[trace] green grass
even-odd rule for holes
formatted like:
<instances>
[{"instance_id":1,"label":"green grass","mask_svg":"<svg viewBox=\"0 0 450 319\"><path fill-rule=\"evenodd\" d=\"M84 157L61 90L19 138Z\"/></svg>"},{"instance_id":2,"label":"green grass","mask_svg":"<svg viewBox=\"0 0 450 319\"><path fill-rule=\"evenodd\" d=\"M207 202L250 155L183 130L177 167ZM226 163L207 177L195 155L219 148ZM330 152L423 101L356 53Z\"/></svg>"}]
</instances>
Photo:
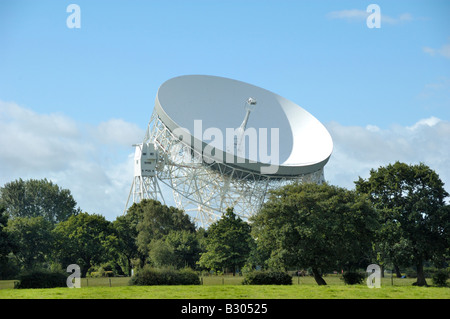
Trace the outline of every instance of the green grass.
<instances>
[{"instance_id":1,"label":"green grass","mask_svg":"<svg viewBox=\"0 0 450 319\"><path fill-rule=\"evenodd\" d=\"M5 289L0 291L0 298L25 299L113 299L450 299L450 288L424 287L392 286L376 289L370 289L363 285L353 286L313 286L309 285L277 286L254 286L232 285L211 285L209 286L136 286L106 287L87 287L79 289L60 288L46 289Z\"/></svg>"},{"instance_id":2,"label":"green grass","mask_svg":"<svg viewBox=\"0 0 450 319\"><path fill-rule=\"evenodd\" d=\"M0 299L126 299L450 299L450 288L428 287L419 287L411 286L415 279L394 279L394 286L389 278L383 278L381 289L369 289L365 284L350 286L343 283L338 276L325 276L328 286L318 286L312 277L293 277L293 286L246 286L240 284L243 277L222 276L203 277L203 285L197 286L128 286L128 278L100 278L83 278L81 282L82 289L57 288L49 289L12 289L15 281L0 281Z\"/></svg>"}]
</instances>

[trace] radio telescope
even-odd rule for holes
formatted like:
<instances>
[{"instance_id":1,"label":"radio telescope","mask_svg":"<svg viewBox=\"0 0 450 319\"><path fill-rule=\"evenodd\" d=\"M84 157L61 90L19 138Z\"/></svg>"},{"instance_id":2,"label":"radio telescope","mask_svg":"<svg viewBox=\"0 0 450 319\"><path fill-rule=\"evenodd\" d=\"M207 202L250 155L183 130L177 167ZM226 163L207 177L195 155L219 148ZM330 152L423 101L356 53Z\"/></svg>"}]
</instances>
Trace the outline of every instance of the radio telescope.
<instances>
[{"instance_id":1,"label":"radio telescope","mask_svg":"<svg viewBox=\"0 0 450 319\"><path fill-rule=\"evenodd\" d=\"M135 175L126 206L130 201L137 202L147 197L164 202L158 182L165 184L172 190L176 205L191 215L198 226L206 227L219 218L227 207L234 207L235 213L245 220L258 212L269 191L294 181L324 183L324 167L332 153L333 143L330 134L318 120L300 106L272 92L247 83L222 77L202 75L186 75L169 79L158 88L153 111L142 143L135 145Z\"/></svg>"}]
</instances>

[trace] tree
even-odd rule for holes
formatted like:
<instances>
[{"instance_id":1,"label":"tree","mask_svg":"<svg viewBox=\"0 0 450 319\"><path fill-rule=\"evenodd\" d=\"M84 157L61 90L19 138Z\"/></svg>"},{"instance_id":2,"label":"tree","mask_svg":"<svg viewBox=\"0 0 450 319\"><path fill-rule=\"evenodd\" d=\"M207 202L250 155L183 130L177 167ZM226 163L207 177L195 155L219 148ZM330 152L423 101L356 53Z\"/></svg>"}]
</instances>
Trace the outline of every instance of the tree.
<instances>
[{"instance_id":1,"label":"tree","mask_svg":"<svg viewBox=\"0 0 450 319\"><path fill-rule=\"evenodd\" d=\"M173 252L174 258L174 264L177 268L181 268L186 267L195 268L197 262L201 251L199 242L197 236L197 234L186 230L179 231L171 231L165 238L165 242L170 248Z\"/></svg>"},{"instance_id":2,"label":"tree","mask_svg":"<svg viewBox=\"0 0 450 319\"><path fill-rule=\"evenodd\" d=\"M225 268L233 270L233 275L237 269L243 267L250 253L252 243L251 230L250 225L235 214L232 208L227 208L226 212L221 219L210 225L207 231L206 244L206 252L202 253L198 263L202 267L216 270Z\"/></svg>"},{"instance_id":3,"label":"tree","mask_svg":"<svg viewBox=\"0 0 450 319\"><path fill-rule=\"evenodd\" d=\"M253 217L252 232L259 248L266 251L270 257L266 264L272 268L286 268L290 267L311 268L316 282L321 286L326 284L321 272L342 268L350 268L367 260L371 252L371 244L374 232L377 227L376 213L366 198L346 189L326 184L319 185L310 183L303 184L295 183L283 187L272 192L268 200L263 206L260 212Z\"/></svg>"},{"instance_id":4,"label":"tree","mask_svg":"<svg viewBox=\"0 0 450 319\"><path fill-rule=\"evenodd\" d=\"M116 234L118 238L118 263L121 267L123 272L131 276L131 270L133 267L133 260L141 258L138 251L136 242L137 236L136 223L133 222L132 214L127 214L122 216L118 216L112 225Z\"/></svg>"},{"instance_id":5,"label":"tree","mask_svg":"<svg viewBox=\"0 0 450 319\"><path fill-rule=\"evenodd\" d=\"M6 209L1 205L0 206L0 266L2 258L4 258L10 253L12 249L11 240L10 240L8 232L6 231L7 221L8 223L8 218L5 213Z\"/></svg>"},{"instance_id":6,"label":"tree","mask_svg":"<svg viewBox=\"0 0 450 319\"><path fill-rule=\"evenodd\" d=\"M176 208L163 205L158 201L144 199L139 203L135 203L129 208L128 213L135 217L137 236L136 242L139 253L147 257L149 256L150 244L153 240L157 240L162 239L172 231L180 231L184 230L190 232L195 232L195 224L190 220L189 216L182 211Z\"/></svg>"},{"instance_id":7,"label":"tree","mask_svg":"<svg viewBox=\"0 0 450 319\"><path fill-rule=\"evenodd\" d=\"M14 255L16 257L23 269L30 270L46 261L53 250L53 239L52 232L53 226L50 221L41 216L37 217L17 217L8 221L7 230L16 248Z\"/></svg>"},{"instance_id":8,"label":"tree","mask_svg":"<svg viewBox=\"0 0 450 319\"><path fill-rule=\"evenodd\" d=\"M173 248L162 239L153 239L149 245L149 258L152 265L156 267L175 266L176 262L176 259Z\"/></svg>"},{"instance_id":9,"label":"tree","mask_svg":"<svg viewBox=\"0 0 450 319\"><path fill-rule=\"evenodd\" d=\"M357 191L368 194L375 207L380 213L382 227L379 234L383 249L382 252L395 263L410 260L417 267L417 280L415 284L420 286L427 285L423 269L423 262L432 259L436 260L441 259L449 245L450 211L445 203L445 198L449 195L444 188L444 184L436 173L423 163L416 165L409 165L399 162L370 171L370 177L366 180L361 178L355 183Z\"/></svg>"},{"instance_id":10,"label":"tree","mask_svg":"<svg viewBox=\"0 0 450 319\"><path fill-rule=\"evenodd\" d=\"M56 225L54 232L56 243L57 260L64 266L72 264L78 264L81 269L81 275L85 276L90 267L106 262L116 257L118 244L118 240L111 223L102 216L95 214L81 213L77 215L73 215L67 220Z\"/></svg>"},{"instance_id":11,"label":"tree","mask_svg":"<svg viewBox=\"0 0 450 319\"><path fill-rule=\"evenodd\" d=\"M11 236L7 230L8 218L6 214L6 210L0 203L0 279L8 276L8 269L9 271L8 262L8 255L16 249L16 247L13 242Z\"/></svg>"},{"instance_id":12,"label":"tree","mask_svg":"<svg viewBox=\"0 0 450 319\"><path fill-rule=\"evenodd\" d=\"M31 179L26 181L20 179L6 184L0 190L0 201L5 207L7 212L11 218L22 217L36 217L41 216L47 220L54 224L66 220L71 216L78 213L80 209L76 209L76 203L69 190L60 188L59 186L46 179L40 180Z\"/></svg>"}]
</instances>

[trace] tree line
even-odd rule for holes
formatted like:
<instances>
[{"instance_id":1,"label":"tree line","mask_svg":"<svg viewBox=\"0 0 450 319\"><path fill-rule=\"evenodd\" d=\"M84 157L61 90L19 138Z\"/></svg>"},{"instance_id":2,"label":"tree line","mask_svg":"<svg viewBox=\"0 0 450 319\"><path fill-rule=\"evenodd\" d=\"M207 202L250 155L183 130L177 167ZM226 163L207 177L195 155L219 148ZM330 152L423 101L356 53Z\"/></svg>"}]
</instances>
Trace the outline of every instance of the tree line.
<instances>
[{"instance_id":1,"label":"tree line","mask_svg":"<svg viewBox=\"0 0 450 319\"><path fill-rule=\"evenodd\" d=\"M319 284L326 284L323 274L335 270L364 269L374 262L382 267L393 267L398 273L406 267L414 267L417 272L417 285L426 285L423 264L430 261L438 268L448 267L450 252L450 209L445 200L449 195L438 175L425 164L411 165L397 162L370 171L370 178L355 180L355 189L351 190L328 184L290 184L271 192L261 210L247 222L241 219L233 208L228 208L221 218L207 229L197 228L185 211L164 205L154 200L144 200L131 206L125 214L110 222L100 215L82 212L70 192L47 180L18 180L5 184L0 190L0 279L12 279L21 272L37 268L63 270L70 264L79 264L83 276L104 272L129 276L132 269L139 269L145 266L183 268L188 267L200 271L224 271L235 272L253 269L308 270Z\"/></svg>"}]
</instances>

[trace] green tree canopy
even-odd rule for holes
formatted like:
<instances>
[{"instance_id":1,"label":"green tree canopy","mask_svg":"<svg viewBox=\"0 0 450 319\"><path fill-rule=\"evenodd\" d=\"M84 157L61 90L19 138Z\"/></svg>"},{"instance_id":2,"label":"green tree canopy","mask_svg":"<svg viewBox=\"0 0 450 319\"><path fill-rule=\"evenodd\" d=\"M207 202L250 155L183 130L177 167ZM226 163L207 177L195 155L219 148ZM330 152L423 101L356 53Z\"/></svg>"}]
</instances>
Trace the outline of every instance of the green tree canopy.
<instances>
[{"instance_id":1,"label":"green tree canopy","mask_svg":"<svg viewBox=\"0 0 450 319\"><path fill-rule=\"evenodd\" d=\"M149 258L150 264L156 267L175 266L176 262L173 247L172 247L162 239L153 239L149 245Z\"/></svg>"},{"instance_id":2,"label":"green tree canopy","mask_svg":"<svg viewBox=\"0 0 450 319\"><path fill-rule=\"evenodd\" d=\"M199 257L200 250L197 236L195 233L185 230L171 231L162 239L153 239L149 245L149 260L152 265L157 267L170 266L180 269L186 267L195 268Z\"/></svg>"},{"instance_id":3,"label":"green tree canopy","mask_svg":"<svg viewBox=\"0 0 450 319\"><path fill-rule=\"evenodd\" d=\"M81 213L77 215L73 215L66 221L58 223L54 230L56 245L57 258L62 265L76 264L80 265L82 276L84 276L90 267L115 259L118 245L118 240L111 223L102 216L95 214Z\"/></svg>"},{"instance_id":4,"label":"green tree canopy","mask_svg":"<svg viewBox=\"0 0 450 319\"><path fill-rule=\"evenodd\" d=\"M195 226L187 214L183 211L176 208L163 205L158 201L149 199L145 199L138 203L134 203L128 210L127 215L130 215L130 223L135 226L137 232L136 241L137 248L140 255L148 258L151 246L150 245L153 240L161 240L172 231L182 231L195 232ZM141 265L142 267L144 260L142 260Z\"/></svg>"},{"instance_id":5,"label":"green tree canopy","mask_svg":"<svg viewBox=\"0 0 450 319\"><path fill-rule=\"evenodd\" d=\"M445 198L449 195L444 188L444 184L436 173L423 163L416 165L409 165L399 162L370 171L370 177L366 180L361 178L355 183L357 191L368 194L375 207L380 213L380 220L382 227L379 234L380 240L378 247L392 262L406 263L409 259L417 268L417 285L427 285L423 270L423 262L432 259L437 260L441 259L449 245L450 211L445 203Z\"/></svg>"},{"instance_id":6,"label":"green tree canopy","mask_svg":"<svg viewBox=\"0 0 450 319\"><path fill-rule=\"evenodd\" d=\"M6 231L7 221L8 223L8 218L6 214L6 209L0 203L0 260L3 258L7 256L12 250L12 246L10 238L8 232ZM0 261L0 265L1 265L1 261Z\"/></svg>"},{"instance_id":7,"label":"green tree canopy","mask_svg":"<svg viewBox=\"0 0 450 319\"><path fill-rule=\"evenodd\" d=\"M368 259L371 252L371 242L377 226L377 217L368 200L363 196L359 196L353 191L326 184L302 184L294 183L286 186L272 192L268 200L262 208L260 212L253 217L252 231L259 248L268 252L269 257L268 266L275 268L293 267L306 268L311 268L317 283L320 285L327 284L321 276L321 272L341 268L349 268Z\"/></svg>"},{"instance_id":8,"label":"green tree canopy","mask_svg":"<svg viewBox=\"0 0 450 319\"><path fill-rule=\"evenodd\" d=\"M0 203L0 279L7 275L8 261L8 255L18 248L14 245L12 237L8 231L7 232L8 217L6 214L6 209Z\"/></svg>"},{"instance_id":9,"label":"green tree canopy","mask_svg":"<svg viewBox=\"0 0 450 319\"><path fill-rule=\"evenodd\" d=\"M232 269L234 274L237 269L243 267L250 253L253 242L250 225L235 214L232 208L227 208L226 212L221 219L210 225L207 231L206 244L206 252L201 254L199 265L202 267L215 270L220 270L224 268Z\"/></svg>"},{"instance_id":10,"label":"green tree canopy","mask_svg":"<svg viewBox=\"0 0 450 319\"><path fill-rule=\"evenodd\" d=\"M195 268L201 251L199 242L197 234L186 230L179 231L172 231L166 236L165 241L170 248L173 252L174 258L174 264L177 268L181 268L186 267Z\"/></svg>"},{"instance_id":11,"label":"green tree canopy","mask_svg":"<svg viewBox=\"0 0 450 319\"><path fill-rule=\"evenodd\" d=\"M18 259L19 263L24 269L29 270L41 264L48 259L49 255L53 252L53 240L52 231L53 227L52 223L41 216L36 217L17 217L8 221L7 230L16 249L15 248L14 256Z\"/></svg>"},{"instance_id":12,"label":"green tree canopy","mask_svg":"<svg viewBox=\"0 0 450 319\"><path fill-rule=\"evenodd\" d=\"M36 217L41 216L47 220L54 224L66 220L72 215L76 214L80 210L76 208L77 203L72 196L69 190L60 188L59 186L46 179L40 180L31 179L26 181L19 179L6 184L0 190L0 203L3 203L10 218L23 217Z\"/></svg>"},{"instance_id":13,"label":"green tree canopy","mask_svg":"<svg viewBox=\"0 0 450 319\"><path fill-rule=\"evenodd\" d=\"M132 214L127 214L122 216L118 216L114 222L113 220L113 227L118 238L118 252L119 258L118 262L122 268L124 272L131 276L131 270L134 266L134 261L137 260L144 259L144 257L140 255L138 250L136 241L138 232L137 233L136 226L137 222L134 221Z\"/></svg>"}]
</instances>

